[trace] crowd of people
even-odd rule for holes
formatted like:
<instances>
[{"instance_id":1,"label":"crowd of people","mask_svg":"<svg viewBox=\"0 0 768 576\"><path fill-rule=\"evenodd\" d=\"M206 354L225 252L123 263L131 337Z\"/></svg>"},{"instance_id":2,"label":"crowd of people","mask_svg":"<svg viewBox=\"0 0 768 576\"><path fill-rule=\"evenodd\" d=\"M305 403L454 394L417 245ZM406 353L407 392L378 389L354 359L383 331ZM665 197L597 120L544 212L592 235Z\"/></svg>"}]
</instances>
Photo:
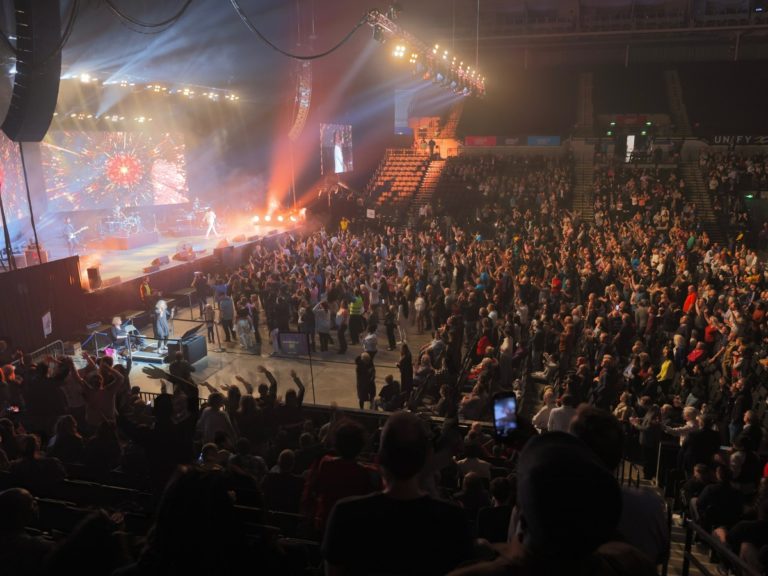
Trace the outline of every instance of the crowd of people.
<instances>
[{"instance_id":1,"label":"crowd of people","mask_svg":"<svg viewBox=\"0 0 768 576\"><path fill-rule=\"evenodd\" d=\"M353 384L361 407L445 417L441 428L428 430L417 416L399 413L371 436L334 410L322 427L305 417L301 379L278 400L276 377L261 367L262 383L240 381L210 395L202 411L190 367L179 357L170 367L169 388L149 410L130 387L129 373L105 359L90 359L80 371L70 362L6 366L0 399L10 418L2 421L1 464L35 495L40 469L55 483L68 473L62 462L96 463L88 448L109 451L111 465L137 465L127 446L143 451L145 469L158 496L166 487L160 511L206 491L212 496L244 485L260 495L262 506L304 514L331 573L445 573L477 558L470 544L473 535L507 544L498 560L459 569L461 574L552 573L567 568L569 573L651 573L669 552L663 504L653 494L621 491L612 473L625 457L641 462L647 478L664 476L680 485L686 512L756 566L765 566L765 533L760 392L764 386L768 353L768 277L757 252L742 241L719 247L698 226L696 210L674 170L657 171L608 162L595 167L593 223L568 208L574 177L569 159L465 157L447 162L446 178L473 192L473 212L437 195L435 211L404 232L326 228L259 246L237 269L194 279L202 319L213 324L211 295L227 338L249 349L261 341L263 326L279 354L281 333L299 330L320 353L354 356ZM491 421L496 392L518 393L521 433L508 443L496 442L480 424L461 435L460 420ZM149 539L144 553L125 559L159 572L177 540ZM376 374L379 336L391 351L399 346L399 374ZM656 469L661 444L671 447L679 474ZM0 493L0 506L21 506L27 495ZM431 334L425 347L413 347L413 333ZM170 531L169 517L159 514L154 529ZM176 477L175 465L195 465ZM553 557L553 546L567 553Z\"/></svg>"},{"instance_id":2,"label":"crowd of people","mask_svg":"<svg viewBox=\"0 0 768 576\"><path fill-rule=\"evenodd\" d=\"M720 223L735 237L746 236L752 241L765 242L768 234L764 227L759 231L755 229L756 222L751 218L747 203L746 193L750 193L757 196L763 191L768 189L768 168L765 154L741 154L733 152L724 153L704 148L699 157L699 165L713 203L713 209Z\"/></svg>"}]
</instances>

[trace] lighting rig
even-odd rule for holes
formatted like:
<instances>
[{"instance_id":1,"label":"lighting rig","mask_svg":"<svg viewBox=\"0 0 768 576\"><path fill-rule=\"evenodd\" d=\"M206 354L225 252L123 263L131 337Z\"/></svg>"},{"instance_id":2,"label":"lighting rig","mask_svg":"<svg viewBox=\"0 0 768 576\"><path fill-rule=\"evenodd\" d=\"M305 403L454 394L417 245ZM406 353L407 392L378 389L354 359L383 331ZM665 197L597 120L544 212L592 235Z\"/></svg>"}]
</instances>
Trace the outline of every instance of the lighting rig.
<instances>
[{"instance_id":1,"label":"lighting rig","mask_svg":"<svg viewBox=\"0 0 768 576\"><path fill-rule=\"evenodd\" d=\"M439 45L429 46L402 28L389 17L377 10L372 10L367 13L366 22L373 30L373 39L383 44L389 40L395 44L392 53L395 58L404 60L408 58L409 64L413 66L416 74L420 75L426 80L432 80L464 95L485 96L485 77L462 61L445 49L441 49Z\"/></svg>"}]
</instances>

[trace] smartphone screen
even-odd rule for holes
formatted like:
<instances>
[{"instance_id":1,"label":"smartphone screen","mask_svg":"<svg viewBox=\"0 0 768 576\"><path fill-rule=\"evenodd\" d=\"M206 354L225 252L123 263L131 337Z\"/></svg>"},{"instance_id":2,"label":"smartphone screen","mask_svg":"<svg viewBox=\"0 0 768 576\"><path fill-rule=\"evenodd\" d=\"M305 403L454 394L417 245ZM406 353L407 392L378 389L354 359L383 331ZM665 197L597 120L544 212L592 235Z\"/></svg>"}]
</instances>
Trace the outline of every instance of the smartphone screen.
<instances>
[{"instance_id":1,"label":"smartphone screen","mask_svg":"<svg viewBox=\"0 0 768 576\"><path fill-rule=\"evenodd\" d=\"M497 438L507 438L517 429L516 396L512 393L497 394L494 398L494 428Z\"/></svg>"}]
</instances>

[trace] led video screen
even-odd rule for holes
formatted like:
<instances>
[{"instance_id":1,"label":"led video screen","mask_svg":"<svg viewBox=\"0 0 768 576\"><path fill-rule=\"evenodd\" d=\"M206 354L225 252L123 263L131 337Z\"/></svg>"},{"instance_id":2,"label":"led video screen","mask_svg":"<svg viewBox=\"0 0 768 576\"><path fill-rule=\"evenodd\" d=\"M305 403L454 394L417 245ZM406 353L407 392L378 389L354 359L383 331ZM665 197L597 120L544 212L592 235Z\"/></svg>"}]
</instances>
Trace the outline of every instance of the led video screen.
<instances>
[{"instance_id":1,"label":"led video screen","mask_svg":"<svg viewBox=\"0 0 768 576\"><path fill-rule=\"evenodd\" d=\"M183 137L179 134L165 133L153 134L145 132L77 132L60 131L49 133L42 144L43 167L49 211L58 212L99 209L111 209L116 206L131 207L176 204L188 202L189 198Z\"/></svg>"},{"instance_id":2,"label":"led video screen","mask_svg":"<svg viewBox=\"0 0 768 576\"><path fill-rule=\"evenodd\" d=\"M29 218L29 211L19 148L19 144L11 141L4 133L0 131L0 185L2 185L2 199L6 217L8 222Z\"/></svg>"},{"instance_id":3,"label":"led video screen","mask_svg":"<svg viewBox=\"0 0 768 576\"><path fill-rule=\"evenodd\" d=\"M321 174L345 173L353 170L353 155L352 126L345 124L320 124L320 130L321 152Z\"/></svg>"}]
</instances>

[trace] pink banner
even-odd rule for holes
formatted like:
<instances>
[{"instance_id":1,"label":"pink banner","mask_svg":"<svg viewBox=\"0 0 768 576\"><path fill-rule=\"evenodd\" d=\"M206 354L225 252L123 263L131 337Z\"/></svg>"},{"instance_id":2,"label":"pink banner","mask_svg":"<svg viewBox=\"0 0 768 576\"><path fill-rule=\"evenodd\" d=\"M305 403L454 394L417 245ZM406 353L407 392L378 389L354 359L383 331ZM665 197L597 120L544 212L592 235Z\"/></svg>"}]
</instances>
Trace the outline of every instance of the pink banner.
<instances>
[{"instance_id":1,"label":"pink banner","mask_svg":"<svg viewBox=\"0 0 768 576\"><path fill-rule=\"evenodd\" d=\"M465 146L497 146L497 136L466 136L464 142Z\"/></svg>"}]
</instances>

